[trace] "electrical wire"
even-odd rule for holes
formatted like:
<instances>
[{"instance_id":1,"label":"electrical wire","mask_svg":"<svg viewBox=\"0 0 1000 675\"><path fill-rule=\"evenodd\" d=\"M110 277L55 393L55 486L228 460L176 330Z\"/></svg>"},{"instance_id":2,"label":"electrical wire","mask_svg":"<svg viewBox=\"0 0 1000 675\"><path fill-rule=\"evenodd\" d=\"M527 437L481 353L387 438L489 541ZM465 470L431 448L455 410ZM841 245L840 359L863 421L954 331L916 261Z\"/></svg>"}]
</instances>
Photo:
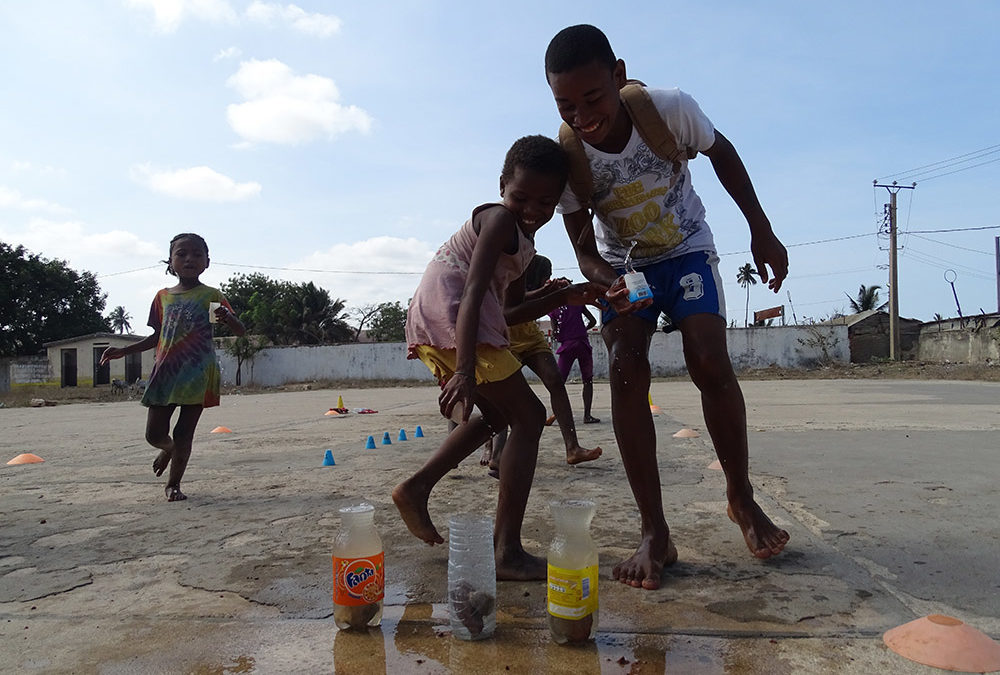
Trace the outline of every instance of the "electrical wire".
<instances>
[{"instance_id":1,"label":"electrical wire","mask_svg":"<svg viewBox=\"0 0 1000 675\"><path fill-rule=\"evenodd\" d=\"M932 173L968 162L976 160L986 156L1000 152L1000 145L993 145L947 159L920 166L909 170L888 175L877 179L878 183L894 178L901 180L911 180L916 177L928 173ZM987 164L996 161L1000 161L1000 157L983 163ZM975 167L971 166L955 170L956 172ZM932 178L926 178L922 180L929 180ZM981 166L981 163L974 166ZM934 178L939 176L931 176Z\"/></svg>"}]
</instances>

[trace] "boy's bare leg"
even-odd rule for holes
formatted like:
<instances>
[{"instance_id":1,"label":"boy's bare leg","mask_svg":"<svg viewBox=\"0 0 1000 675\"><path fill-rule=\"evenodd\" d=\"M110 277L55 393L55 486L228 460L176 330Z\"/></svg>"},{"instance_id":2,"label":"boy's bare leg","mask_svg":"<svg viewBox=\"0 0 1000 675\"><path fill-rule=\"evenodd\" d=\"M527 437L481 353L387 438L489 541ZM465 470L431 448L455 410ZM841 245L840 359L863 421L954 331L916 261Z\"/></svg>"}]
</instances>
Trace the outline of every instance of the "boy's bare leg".
<instances>
[{"instance_id":1,"label":"boy's bare leg","mask_svg":"<svg viewBox=\"0 0 1000 675\"><path fill-rule=\"evenodd\" d=\"M510 431L500 459L500 481L494 534L497 580L541 580L546 578L547 572L546 560L525 552L521 540L521 529L537 461L538 447L545 419L545 409L528 385L520 371L505 380L479 385L479 393L508 420Z\"/></svg>"},{"instance_id":2,"label":"boy's bare leg","mask_svg":"<svg viewBox=\"0 0 1000 675\"><path fill-rule=\"evenodd\" d=\"M173 446L167 483L165 487L165 494L168 501L181 501L187 498L180 490L180 484L190 457L195 429L202 413L203 408L199 405L182 405L173 432Z\"/></svg>"},{"instance_id":3,"label":"boy's bare leg","mask_svg":"<svg viewBox=\"0 0 1000 675\"><path fill-rule=\"evenodd\" d=\"M571 465L594 460L601 456L603 450L599 447L591 449L585 448L579 444L571 406L563 378L552 352L539 352L526 357L526 363L539 377L550 394L551 406L559 425L566 451L566 462Z\"/></svg>"},{"instance_id":4,"label":"boy's bare leg","mask_svg":"<svg viewBox=\"0 0 1000 675\"><path fill-rule=\"evenodd\" d=\"M155 476L161 476L170 462L173 450L173 440L169 433L171 416L176 406L149 406L147 413L147 422L145 434L145 438L150 445L160 450L152 465Z\"/></svg>"},{"instance_id":5,"label":"boy's bare leg","mask_svg":"<svg viewBox=\"0 0 1000 675\"><path fill-rule=\"evenodd\" d=\"M745 402L738 382L729 359L725 336L725 320L717 315L699 314L686 318L680 322L686 364L693 381L700 391L705 421L727 480L728 516L740 527L749 550L757 558L768 558L781 552L789 539L788 533L774 524L755 501L748 475L748 451Z\"/></svg>"},{"instance_id":6,"label":"boy's bare leg","mask_svg":"<svg viewBox=\"0 0 1000 675\"><path fill-rule=\"evenodd\" d=\"M583 389L582 394L584 405L584 424L600 423L600 419L591 415L593 396L593 380L583 382Z\"/></svg>"},{"instance_id":7,"label":"boy's bare leg","mask_svg":"<svg viewBox=\"0 0 1000 675\"><path fill-rule=\"evenodd\" d=\"M613 425L626 473L641 516L641 540L637 551L628 559L614 566L613 578L632 586L647 589L659 588L662 568L676 561L677 553L663 514L661 487L658 470L655 431L648 401L650 374L648 351L654 325L635 316L620 316L605 325L602 331L609 353Z\"/></svg>"},{"instance_id":8,"label":"boy's bare leg","mask_svg":"<svg viewBox=\"0 0 1000 675\"><path fill-rule=\"evenodd\" d=\"M499 480L500 472L500 466L503 450L508 438L508 427L504 426L501 430L494 435L492 439L491 455L488 464L488 475Z\"/></svg>"}]
</instances>

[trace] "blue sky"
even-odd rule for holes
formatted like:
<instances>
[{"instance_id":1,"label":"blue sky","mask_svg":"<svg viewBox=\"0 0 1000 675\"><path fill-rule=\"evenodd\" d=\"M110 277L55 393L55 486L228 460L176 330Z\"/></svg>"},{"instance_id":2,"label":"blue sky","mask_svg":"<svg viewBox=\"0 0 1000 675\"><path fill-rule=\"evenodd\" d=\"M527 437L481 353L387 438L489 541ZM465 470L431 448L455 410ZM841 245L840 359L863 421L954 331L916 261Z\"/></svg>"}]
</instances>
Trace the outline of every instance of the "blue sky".
<instances>
[{"instance_id":1,"label":"blue sky","mask_svg":"<svg viewBox=\"0 0 1000 675\"><path fill-rule=\"evenodd\" d=\"M516 138L533 132L554 135L559 120L543 75L542 57L550 36L566 25L590 22L604 29L631 74L654 86L679 87L691 94L742 155L774 228L790 250L790 277L777 297L759 285L750 289L750 310L782 304L801 321L845 310L860 284L887 286L887 242L876 235L888 192L872 188L872 180L934 164L899 200L900 245L900 313L921 320L958 315L946 271L953 270L962 313L997 310L994 247L1000 219L994 191L1000 177L999 5L993 1L941 3L666 2L602 3L346 2L233 0L47 0L0 3L0 239L97 274L109 308L124 304L140 334L155 290L171 283L160 264L173 234L193 230L208 239L213 263L202 280L216 286L236 273L256 271L295 282L312 280L352 306L409 298L430 255L465 219L475 205L498 198L498 174L505 151ZM749 261L747 224L718 183L706 157L691 164L720 251L729 316L742 326L746 294L735 282L737 268ZM581 279L559 216L538 233L537 249L552 259L558 274ZM983 150L955 163L936 163Z\"/></svg>"}]
</instances>

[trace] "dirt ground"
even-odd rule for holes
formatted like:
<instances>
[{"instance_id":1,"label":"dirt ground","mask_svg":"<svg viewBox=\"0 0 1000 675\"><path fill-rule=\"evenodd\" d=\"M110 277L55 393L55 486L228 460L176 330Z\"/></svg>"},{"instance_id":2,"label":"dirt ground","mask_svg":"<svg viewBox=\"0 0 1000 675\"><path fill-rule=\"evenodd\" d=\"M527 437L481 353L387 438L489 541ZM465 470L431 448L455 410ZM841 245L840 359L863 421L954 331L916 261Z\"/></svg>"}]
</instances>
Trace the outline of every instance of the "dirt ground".
<instances>
[{"instance_id":1,"label":"dirt ground","mask_svg":"<svg viewBox=\"0 0 1000 675\"><path fill-rule=\"evenodd\" d=\"M770 368L741 371L738 378L743 381L806 379L854 379L877 380L898 379L1000 382L1000 367L953 363L930 363L915 361L894 362L885 361L866 364L836 365L813 369ZM112 393L110 386L93 388L87 387L61 389L56 386L18 385L10 393L0 394L0 407L17 407L28 406L31 400L40 398L60 404L67 403L109 402L135 399L139 397L129 393ZM425 382L393 381L319 381L289 384L279 387L224 387L222 395L318 390L348 388L363 389L390 387L421 387L432 386ZM686 375L653 379L660 382L683 381L688 379Z\"/></svg>"}]
</instances>

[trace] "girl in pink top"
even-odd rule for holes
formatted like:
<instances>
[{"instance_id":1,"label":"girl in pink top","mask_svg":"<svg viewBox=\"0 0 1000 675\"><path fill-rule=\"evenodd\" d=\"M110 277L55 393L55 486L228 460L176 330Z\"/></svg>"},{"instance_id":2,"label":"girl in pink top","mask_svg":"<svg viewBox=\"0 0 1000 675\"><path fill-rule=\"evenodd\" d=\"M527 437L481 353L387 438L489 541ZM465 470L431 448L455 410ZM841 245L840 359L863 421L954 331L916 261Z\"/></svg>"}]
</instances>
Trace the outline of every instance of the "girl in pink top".
<instances>
[{"instance_id":1,"label":"girl in pink top","mask_svg":"<svg viewBox=\"0 0 1000 675\"><path fill-rule=\"evenodd\" d=\"M474 209L471 218L440 248L428 266L409 306L406 328L409 358L420 358L440 381L440 413L461 422L420 469L393 490L393 499L407 527L416 536L431 545L445 542L431 520L427 504L434 484L506 424L511 430L503 456L494 535L497 579L546 579L546 560L527 553L522 546L520 532L537 457L538 445L545 419L545 409L520 372L521 364L509 350L508 325L537 318L563 304L594 303L607 289L591 282L570 286L542 298L524 301L524 272L534 253L534 233L552 217L566 183L569 162L559 144L543 135L520 138L507 153L500 179L501 204L484 204ZM474 403L483 414L471 415Z\"/></svg>"}]
</instances>

